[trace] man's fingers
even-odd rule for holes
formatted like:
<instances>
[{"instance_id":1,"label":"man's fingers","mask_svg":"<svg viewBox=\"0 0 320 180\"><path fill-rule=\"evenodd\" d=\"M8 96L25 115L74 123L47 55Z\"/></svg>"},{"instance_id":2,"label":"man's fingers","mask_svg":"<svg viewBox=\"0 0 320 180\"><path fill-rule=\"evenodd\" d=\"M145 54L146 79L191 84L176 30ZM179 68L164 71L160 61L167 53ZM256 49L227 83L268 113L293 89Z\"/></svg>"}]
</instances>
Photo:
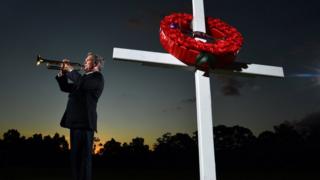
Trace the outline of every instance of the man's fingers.
<instances>
[{"instance_id":1,"label":"man's fingers","mask_svg":"<svg viewBox=\"0 0 320 180\"><path fill-rule=\"evenodd\" d=\"M65 69L69 64L70 62L70 60L65 58L65 59L62 60L63 64L62 62L60 66L64 71Z\"/></svg>"},{"instance_id":2,"label":"man's fingers","mask_svg":"<svg viewBox=\"0 0 320 180\"><path fill-rule=\"evenodd\" d=\"M70 60L68 59L63 59L63 62L70 62Z\"/></svg>"}]
</instances>

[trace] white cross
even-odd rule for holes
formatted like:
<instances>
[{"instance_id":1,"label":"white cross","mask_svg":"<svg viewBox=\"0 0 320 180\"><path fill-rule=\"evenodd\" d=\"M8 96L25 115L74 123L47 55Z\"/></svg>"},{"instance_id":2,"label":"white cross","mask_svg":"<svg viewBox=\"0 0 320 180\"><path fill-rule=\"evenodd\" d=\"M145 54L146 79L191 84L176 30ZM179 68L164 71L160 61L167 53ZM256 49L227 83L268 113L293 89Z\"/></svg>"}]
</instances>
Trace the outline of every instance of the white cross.
<instances>
[{"instance_id":1,"label":"white cross","mask_svg":"<svg viewBox=\"0 0 320 180\"><path fill-rule=\"evenodd\" d=\"M137 61L146 64L155 64L161 66L167 66L171 67L174 66L189 69L195 69L196 98L197 115L198 137L199 158L200 176L200 180L216 180L215 156L214 147L212 111L210 84L210 77L203 76L204 72L187 65L180 61L170 54L137 50L133 50L120 48L113 48L113 58L117 60L132 61ZM232 65L221 69L217 69L213 70L213 73L218 73L225 72L235 74L241 74L257 76L261 76L284 77L283 68L281 67L254 64L234 63ZM203 0L193 0L193 31L205 32L205 18Z\"/></svg>"}]
</instances>

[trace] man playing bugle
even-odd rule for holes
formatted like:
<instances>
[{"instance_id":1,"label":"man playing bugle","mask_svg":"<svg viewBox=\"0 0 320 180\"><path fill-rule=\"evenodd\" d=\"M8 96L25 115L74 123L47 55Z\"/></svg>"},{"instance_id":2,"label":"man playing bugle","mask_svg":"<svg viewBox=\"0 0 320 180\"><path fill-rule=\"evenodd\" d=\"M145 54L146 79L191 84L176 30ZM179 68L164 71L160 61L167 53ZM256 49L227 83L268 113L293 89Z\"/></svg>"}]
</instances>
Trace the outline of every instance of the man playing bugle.
<instances>
[{"instance_id":1,"label":"man playing bugle","mask_svg":"<svg viewBox=\"0 0 320 180\"><path fill-rule=\"evenodd\" d=\"M74 180L91 180L92 172L92 152L94 131L97 131L97 112L96 112L98 100L104 88L104 79L101 72L104 62L103 58L94 54L89 52L84 62L83 69L85 73L82 75L69 64L70 60L64 59L63 62L65 62L61 65L62 71L61 69L56 77L56 79L62 92L69 93L67 106L60 123L62 127L70 129L71 159L71 167ZM69 78L72 83L67 82Z\"/></svg>"}]
</instances>

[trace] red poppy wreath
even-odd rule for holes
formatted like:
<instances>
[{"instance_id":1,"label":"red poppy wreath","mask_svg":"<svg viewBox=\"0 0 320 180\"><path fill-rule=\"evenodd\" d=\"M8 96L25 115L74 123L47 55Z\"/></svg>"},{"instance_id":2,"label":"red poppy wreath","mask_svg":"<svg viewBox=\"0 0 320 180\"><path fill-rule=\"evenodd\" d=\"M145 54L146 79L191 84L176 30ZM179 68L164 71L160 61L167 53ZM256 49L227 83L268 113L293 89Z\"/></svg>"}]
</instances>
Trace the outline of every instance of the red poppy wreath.
<instances>
[{"instance_id":1,"label":"red poppy wreath","mask_svg":"<svg viewBox=\"0 0 320 180\"><path fill-rule=\"evenodd\" d=\"M164 18L160 24L160 42L165 50L186 64L193 66L196 66L200 69L207 70L209 66L213 68L222 67L233 62L235 59L242 45L243 41L242 35L233 27L219 19L210 17L206 18L207 33L192 31L192 15L184 13L174 13ZM196 39L198 38L205 39L206 42Z\"/></svg>"}]
</instances>

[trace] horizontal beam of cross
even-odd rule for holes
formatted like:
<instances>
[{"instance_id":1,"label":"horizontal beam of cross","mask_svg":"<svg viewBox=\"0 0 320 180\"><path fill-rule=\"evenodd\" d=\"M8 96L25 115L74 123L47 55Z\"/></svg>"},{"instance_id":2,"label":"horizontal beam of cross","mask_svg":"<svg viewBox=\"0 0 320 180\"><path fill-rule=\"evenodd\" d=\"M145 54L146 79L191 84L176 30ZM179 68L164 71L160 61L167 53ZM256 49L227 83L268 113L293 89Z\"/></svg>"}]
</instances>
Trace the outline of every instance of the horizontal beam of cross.
<instances>
[{"instance_id":1,"label":"horizontal beam of cross","mask_svg":"<svg viewBox=\"0 0 320 180\"><path fill-rule=\"evenodd\" d=\"M113 59L115 59L123 61L127 61L140 62L144 64L158 64L161 66L167 66L169 67L176 66L187 69L196 69L193 67L191 67L185 64L170 54L166 53L152 52L148 51L136 50L120 48L113 48ZM220 69L214 69L212 72L216 74L233 74L233 73L241 75L260 76L266 76L283 78L284 76L283 68L274 66L264 65L245 63L236 62L228 66Z\"/></svg>"}]
</instances>

